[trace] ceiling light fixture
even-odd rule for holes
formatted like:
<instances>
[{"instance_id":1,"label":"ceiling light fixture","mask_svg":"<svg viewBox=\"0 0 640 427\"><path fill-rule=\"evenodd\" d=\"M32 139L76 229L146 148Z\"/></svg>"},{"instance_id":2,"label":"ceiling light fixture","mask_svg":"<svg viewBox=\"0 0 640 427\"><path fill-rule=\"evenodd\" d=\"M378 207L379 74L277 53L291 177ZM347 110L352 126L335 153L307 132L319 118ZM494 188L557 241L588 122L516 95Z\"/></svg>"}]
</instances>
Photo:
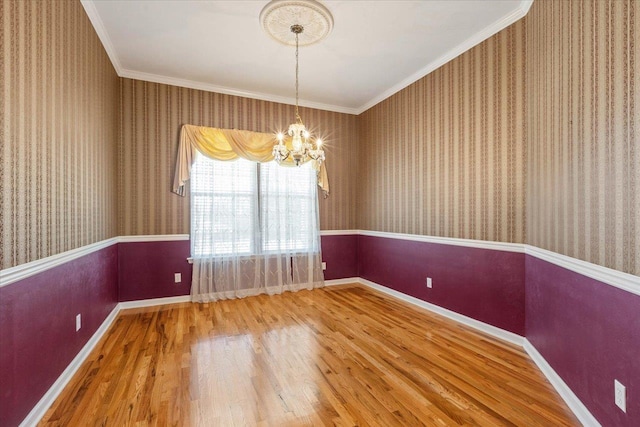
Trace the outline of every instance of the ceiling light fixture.
<instances>
[{"instance_id":1,"label":"ceiling light fixture","mask_svg":"<svg viewBox=\"0 0 640 427\"><path fill-rule=\"evenodd\" d=\"M324 39L330 32L333 26L333 19L331 14L323 5L313 0L274 0L265 6L260 15L260 19L263 29L276 40L287 45L295 45L295 56L296 60L295 77L296 102L295 107L295 122L289 126L287 134L291 139L290 150L286 144L286 136L281 131L276 135L278 142L273 149L273 155L276 161L280 163L291 157L295 165L299 166L309 158L319 163L325 161L325 154L322 148L322 141L319 137L312 143L312 136L305 126L299 114L299 46L309 45Z\"/></svg>"}]
</instances>

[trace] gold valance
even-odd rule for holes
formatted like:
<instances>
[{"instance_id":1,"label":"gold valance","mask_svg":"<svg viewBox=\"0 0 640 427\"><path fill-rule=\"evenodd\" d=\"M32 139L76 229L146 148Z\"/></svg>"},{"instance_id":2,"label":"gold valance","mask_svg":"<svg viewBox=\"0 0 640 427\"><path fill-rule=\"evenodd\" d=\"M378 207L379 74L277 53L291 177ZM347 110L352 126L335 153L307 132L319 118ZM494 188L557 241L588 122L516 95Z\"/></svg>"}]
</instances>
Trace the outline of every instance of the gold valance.
<instances>
[{"instance_id":1,"label":"gold valance","mask_svg":"<svg viewBox=\"0 0 640 427\"><path fill-rule=\"evenodd\" d=\"M173 187L173 192L184 197L184 185L190 177L191 168L195 160L196 151L210 158L225 161L233 160L241 157L251 161L260 162L268 162L273 160L272 150L276 141L274 135L270 134L240 130L222 129L190 125L183 125L181 131ZM317 172L318 184L326 196L329 192L329 185L324 161L318 166L316 162L311 160ZM282 165L293 166L293 160L287 159Z\"/></svg>"}]
</instances>

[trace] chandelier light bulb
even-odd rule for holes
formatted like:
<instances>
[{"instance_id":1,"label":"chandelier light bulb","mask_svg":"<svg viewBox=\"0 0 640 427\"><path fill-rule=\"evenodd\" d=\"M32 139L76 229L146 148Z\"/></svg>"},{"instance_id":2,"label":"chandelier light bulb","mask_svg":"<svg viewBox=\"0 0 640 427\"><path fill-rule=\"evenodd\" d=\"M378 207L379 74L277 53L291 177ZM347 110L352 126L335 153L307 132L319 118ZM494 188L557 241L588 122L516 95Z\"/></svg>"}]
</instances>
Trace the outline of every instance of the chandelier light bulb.
<instances>
[{"instance_id":1,"label":"chandelier light bulb","mask_svg":"<svg viewBox=\"0 0 640 427\"><path fill-rule=\"evenodd\" d=\"M293 138L293 147L294 151L301 151L302 145L302 143L301 139L299 135L295 135Z\"/></svg>"}]
</instances>

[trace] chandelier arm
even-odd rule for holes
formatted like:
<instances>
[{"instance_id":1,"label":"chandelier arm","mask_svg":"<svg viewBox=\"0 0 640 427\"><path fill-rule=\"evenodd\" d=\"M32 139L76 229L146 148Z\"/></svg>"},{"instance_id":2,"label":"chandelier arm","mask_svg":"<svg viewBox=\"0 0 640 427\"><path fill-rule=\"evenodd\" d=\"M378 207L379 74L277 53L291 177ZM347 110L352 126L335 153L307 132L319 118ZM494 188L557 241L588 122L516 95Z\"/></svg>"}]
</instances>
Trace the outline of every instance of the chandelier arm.
<instances>
[{"instance_id":1,"label":"chandelier arm","mask_svg":"<svg viewBox=\"0 0 640 427\"><path fill-rule=\"evenodd\" d=\"M292 150L288 149L284 143L284 135L279 133L277 137L279 142L275 145L272 152L275 160L280 163L291 157L294 164L299 166L310 158L320 164L325 160L325 154L321 147L321 139L317 138L315 142L315 149L313 143L309 142L311 135L305 127L299 113L299 36L304 30L304 26L297 24L293 24L290 28L291 32L295 34L295 45L296 49L295 54L296 65L295 72L295 87L296 97L295 110L296 122L289 126L287 133L291 138Z\"/></svg>"}]
</instances>

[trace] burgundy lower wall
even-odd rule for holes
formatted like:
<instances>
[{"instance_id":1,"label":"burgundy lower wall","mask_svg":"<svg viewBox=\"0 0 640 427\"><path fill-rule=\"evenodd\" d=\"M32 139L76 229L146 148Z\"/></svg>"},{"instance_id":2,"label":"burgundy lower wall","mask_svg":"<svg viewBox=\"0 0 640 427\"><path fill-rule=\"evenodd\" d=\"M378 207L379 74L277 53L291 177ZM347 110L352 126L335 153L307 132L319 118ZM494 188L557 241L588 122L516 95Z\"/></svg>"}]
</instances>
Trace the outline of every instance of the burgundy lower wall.
<instances>
[{"instance_id":1,"label":"burgundy lower wall","mask_svg":"<svg viewBox=\"0 0 640 427\"><path fill-rule=\"evenodd\" d=\"M119 254L118 258L119 264L119 301L129 301L167 297L189 295L191 282L191 265L186 261L190 254L190 240L173 241L133 242L119 243L118 248ZM182 273L182 280L179 284L174 282L174 273Z\"/></svg>"},{"instance_id":2,"label":"burgundy lower wall","mask_svg":"<svg viewBox=\"0 0 640 427\"><path fill-rule=\"evenodd\" d=\"M358 275L358 263L357 265L358 255L357 249L358 241L358 236L354 234L350 235L341 235L321 236L322 257L324 262L326 262L326 269L324 273L325 280L339 279L357 277Z\"/></svg>"},{"instance_id":3,"label":"burgundy lower wall","mask_svg":"<svg viewBox=\"0 0 640 427\"><path fill-rule=\"evenodd\" d=\"M403 293L517 334L524 336L525 331L524 294L524 254L519 253L406 240L358 235L358 267L360 277ZM433 289L426 288L426 277L431 277L433 281Z\"/></svg>"},{"instance_id":4,"label":"burgundy lower wall","mask_svg":"<svg viewBox=\"0 0 640 427\"><path fill-rule=\"evenodd\" d=\"M191 274L191 267L185 259L190 256L190 242L187 240L176 241L132 242L118 243L119 258L119 301L128 301L186 295L190 294ZM327 264L325 275L326 280L345 278L357 276L357 235L341 235L337 236L321 236L323 259ZM174 273L182 273L182 282L178 284L174 283Z\"/></svg>"},{"instance_id":5,"label":"burgundy lower wall","mask_svg":"<svg viewBox=\"0 0 640 427\"><path fill-rule=\"evenodd\" d=\"M12 284L0 288L0 426L16 426L24 419L100 326L118 302L118 281L117 276L118 252L117 245L113 245ZM82 328L75 332L75 317L79 312L82 316Z\"/></svg>"},{"instance_id":6,"label":"burgundy lower wall","mask_svg":"<svg viewBox=\"0 0 640 427\"><path fill-rule=\"evenodd\" d=\"M526 337L567 384L603 426L640 426L640 297L625 291L531 256L526 256ZM627 394L627 414L614 405L614 378L625 385Z\"/></svg>"},{"instance_id":7,"label":"burgundy lower wall","mask_svg":"<svg viewBox=\"0 0 640 427\"><path fill-rule=\"evenodd\" d=\"M519 253L360 235L322 236L323 261L327 263L325 280L360 277L486 323L526 337L604 426L638 426L640 420L640 297L533 257ZM54 382L95 332L118 302L189 294L192 268L186 261L190 251L190 242L174 241L119 243L0 289L0 426L17 426ZM621 381L627 387L627 415L614 406L613 379ZM75 316L82 312L83 328L75 333ZM433 278L433 289L428 289L425 283L426 276ZM182 283L174 283L175 272L182 272Z\"/></svg>"}]
</instances>

